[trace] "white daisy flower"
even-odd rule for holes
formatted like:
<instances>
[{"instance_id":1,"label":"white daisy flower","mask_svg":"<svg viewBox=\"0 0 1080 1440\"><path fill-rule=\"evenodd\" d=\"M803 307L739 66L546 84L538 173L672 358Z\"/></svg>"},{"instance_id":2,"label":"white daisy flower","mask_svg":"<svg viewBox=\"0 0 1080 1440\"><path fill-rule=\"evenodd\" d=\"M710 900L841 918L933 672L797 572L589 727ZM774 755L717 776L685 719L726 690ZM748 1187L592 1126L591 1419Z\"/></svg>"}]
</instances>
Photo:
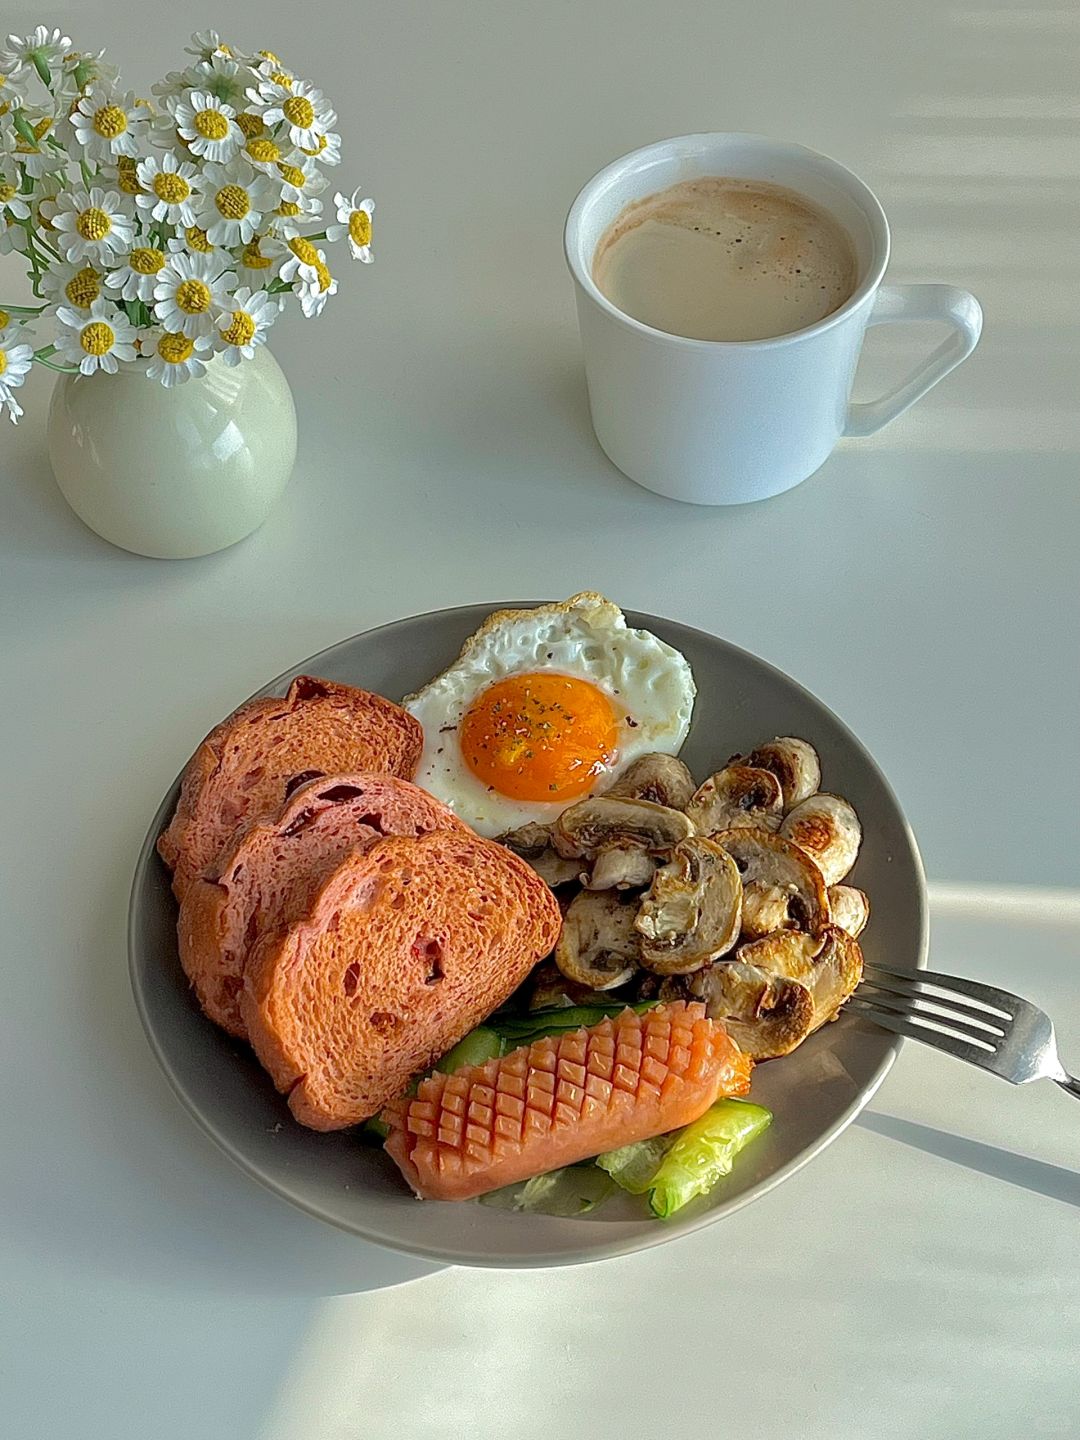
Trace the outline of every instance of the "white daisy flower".
<instances>
[{"instance_id":1,"label":"white daisy flower","mask_svg":"<svg viewBox=\"0 0 1080 1440\"><path fill-rule=\"evenodd\" d=\"M337 282L326 265L324 251L318 250L314 279L304 277L298 278L293 288L300 301L302 311L307 318L317 318L321 313L327 300L337 292Z\"/></svg>"},{"instance_id":2,"label":"white daisy flower","mask_svg":"<svg viewBox=\"0 0 1080 1440\"><path fill-rule=\"evenodd\" d=\"M34 139L32 143L20 133L10 151L31 178L38 180L47 174L66 167L67 157L63 151L54 150L47 143L47 138L54 130L54 117L39 110L31 110L24 107L20 113L32 128Z\"/></svg>"},{"instance_id":3,"label":"white daisy flower","mask_svg":"<svg viewBox=\"0 0 1080 1440\"><path fill-rule=\"evenodd\" d=\"M21 108L26 102L26 95L25 86L19 78L0 72L0 117L8 114L13 110Z\"/></svg>"},{"instance_id":4,"label":"white daisy flower","mask_svg":"<svg viewBox=\"0 0 1080 1440\"><path fill-rule=\"evenodd\" d=\"M205 374L207 361L212 357L212 341L209 335L192 336L155 327L142 333L141 353L151 360L146 372L148 379L157 380L167 388Z\"/></svg>"},{"instance_id":5,"label":"white daisy flower","mask_svg":"<svg viewBox=\"0 0 1080 1440\"><path fill-rule=\"evenodd\" d=\"M151 303L158 278L165 266L167 257L164 251L155 246L135 246L124 256L121 264L106 275L105 284L111 291L119 291L119 298L126 301L139 300Z\"/></svg>"},{"instance_id":6,"label":"white daisy flower","mask_svg":"<svg viewBox=\"0 0 1080 1440\"><path fill-rule=\"evenodd\" d=\"M57 348L69 363L77 365L82 374L90 375L99 369L111 374L117 373L119 362L134 361L136 354L135 344L136 332L122 310L104 299L97 299L87 314L62 305L57 311L56 317L62 327L57 334Z\"/></svg>"},{"instance_id":7,"label":"white daisy flower","mask_svg":"<svg viewBox=\"0 0 1080 1440\"><path fill-rule=\"evenodd\" d=\"M282 297L271 297L263 290L252 290L245 286L238 289L232 297L232 311L220 317L216 343L225 363L234 366L253 356L255 348L265 342L267 332L281 310Z\"/></svg>"},{"instance_id":8,"label":"white daisy flower","mask_svg":"<svg viewBox=\"0 0 1080 1440\"><path fill-rule=\"evenodd\" d=\"M235 109L243 107L251 74L250 67L240 65L236 59L222 52L216 52L208 58L201 60L187 72L189 85L192 89L210 94Z\"/></svg>"},{"instance_id":9,"label":"white daisy flower","mask_svg":"<svg viewBox=\"0 0 1080 1440\"><path fill-rule=\"evenodd\" d=\"M17 252L25 255L28 246L26 229L13 218L0 211L0 255Z\"/></svg>"},{"instance_id":10,"label":"white daisy flower","mask_svg":"<svg viewBox=\"0 0 1080 1440\"><path fill-rule=\"evenodd\" d=\"M272 213L270 230L273 234L287 240L301 236L303 229L310 226L311 221L322 214L322 201L313 196L308 196L296 201L283 201Z\"/></svg>"},{"instance_id":11,"label":"white daisy flower","mask_svg":"<svg viewBox=\"0 0 1080 1440\"><path fill-rule=\"evenodd\" d=\"M329 132L319 136L317 144L309 148L301 147L303 154L315 159L322 165L335 166L341 162L341 138L339 133Z\"/></svg>"},{"instance_id":12,"label":"white daisy flower","mask_svg":"<svg viewBox=\"0 0 1080 1440\"><path fill-rule=\"evenodd\" d=\"M286 283L292 285L298 295L297 286L306 283L313 283L318 277L319 251L311 241L301 236L288 238L285 257L279 269L279 278Z\"/></svg>"},{"instance_id":13,"label":"white daisy flower","mask_svg":"<svg viewBox=\"0 0 1080 1440\"><path fill-rule=\"evenodd\" d=\"M234 263L231 255L225 250L212 244L202 228L193 225L185 228L182 235L170 239L167 243L168 254L184 254L211 257L221 271L230 268Z\"/></svg>"},{"instance_id":14,"label":"white daisy flower","mask_svg":"<svg viewBox=\"0 0 1080 1440\"><path fill-rule=\"evenodd\" d=\"M242 250L236 262L237 272L244 281L257 288L264 287L276 278L282 258L289 253L286 247L281 241L266 235L255 236Z\"/></svg>"},{"instance_id":15,"label":"white daisy flower","mask_svg":"<svg viewBox=\"0 0 1080 1440\"><path fill-rule=\"evenodd\" d=\"M261 173L277 177L277 166L285 158L284 153L264 126L263 131L247 137L241 154L245 160ZM247 111L237 119L239 120L255 118Z\"/></svg>"},{"instance_id":16,"label":"white daisy flower","mask_svg":"<svg viewBox=\"0 0 1080 1440\"><path fill-rule=\"evenodd\" d=\"M204 91L194 91L170 102L179 135L188 145L193 154L215 163L226 163L244 144L244 135L236 120L233 108Z\"/></svg>"},{"instance_id":17,"label":"white daisy flower","mask_svg":"<svg viewBox=\"0 0 1080 1440\"><path fill-rule=\"evenodd\" d=\"M261 83L257 90L248 90L248 97L259 111L268 127L284 122L291 143L298 148L318 149L320 137L328 133L336 120L336 115L321 91L302 81L294 81L291 90L273 81Z\"/></svg>"},{"instance_id":18,"label":"white daisy flower","mask_svg":"<svg viewBox=\"0 0 1080 1440\"><path fill-rule=\"evenodd\" d=\"M27 330L14 326L7 326L0 330L0 411L7 409L12 422L16 424L23 411L11 392L23 384L33 364L33 346L24 342L29 336Z\"/></svg>"},{"instance_id":19,"label":"white daisy flower","mask_svg":"<svg viewBox=\"0 0 1080 1440\"><path fill-rule=\"evenodd\" d=\"M24 220L30 216L30 208L25 197L19 194L21 179L18 168L13 158L0 155L0 216L7 219Z\"/></svg>"},{"instance_id":20,"label":"white daisy flower","mask_svg":"<svg viewBox=\"0 0 1080 1440\"><path fill-rule=\"evenodd\" d=\"M84 259L106 265L111 256L127 249L132 242L133 226L128 200L116 191L94 187L88 191L80 189L61 193L54 222L58 244L67 259L72 262Z\"/></svg>"},{"instance_id":21,"label":"white daisy flower","mask_svg":"<svg viewBox=\"0 0 1080 1440\"><path fill-rule=\"evenodd\" d=\"M256 171L244 160L238 157L227 165L209 163L204 166L202 175L203 191L195 222L205 229L211 244L227 246L246 244L258 230L264 216L274 209L278 200L278 188L269 177Z\"/></svg>"},{"instance_id":22,"label":"white daisy flower","mask_svg":"<svg viewBox=\"0 0 1080 1440\"><path fill-rule=\"evenodd\" d=\"M349 198L339 191L334 198L338 223L328 226L326 232L327 240L334 241L347 235L352 258L369 264L374 258L371 248L372 222L375 202L370 198L358 199L362 192L357 188Z\"/></svg>"},{"instance_id":23,"label":"white daisy flower","mask_svg":"<svg viewBox=\"0 0 1080 1440\"><path fill-rule=\"evenodd\" d=\"M154 83L151 87L151 92L168 110L170 102L175 101L187 93L190 89L189 71L172 71L167 73L162 80Z\"/></svg>"},{"instance_id":24,"label":"white daisy flower","mask_svg":"<svg viewBox=\"0 0 1080 1440\"><path fill-rule=\"evenodd\" d=\"M288 93L292 92L296 83L296 77L283 67L282 63L273 52L261 51L252 63L258 81L248 92L249 99L270 102L264 96L263 92L274 86Z\"/></svg>"},{"instance_id":25,"label":"white daisy flower","mask_svg":"<svg viewBox=\"0 0 1080 1440\"><path fill-rule=\"evenodd\" d=\"M282 202L295 203L312 199L326 189L328 182L326 178L310 160L305 160L302 165L294 161L282 161L277 164L276 170L280 180Z\"/></svg>"},{"instance_id":26,"label":"white daisy flower","mask_svg":"<svg viewBox=\"0 0 1080 1440\"><path fill-rule=\"evenodd\" d=\"M90 159L106 164L114 163L119 156L134 157L139 153L138 135L148 119L145 110L137 106L132 91L123 96L97 84L81 99L70 117L77 139Z\"/></svg>"},{"instance_id":27,"label":"white daisy flower","mask_svg":"<svg viewBox=\"0 0 1080 1440\"><path fill-rule=\"evenodd\" d=\"M219 33L211 28L203 31L195 32L191 35L191 45L185 47L185 53L190 54L201 60L209 60L216 54L221 53L227 55L232 53L229 47L223 44Z\"/></svg>"},{"instance_id":28,"label":"white daisy flower","mask_svg":"<svg viewBox=\"0 0 1080 1440\"><path fill-rule=\"evenodd\" d=\"M60 108L67 110L86 92L91 85L98 84L110 89L116 88L119 81L119 68L103 59L105 51L101 50L95 54L71 51L64 58L57 95L63 103Z\"/></svg>"},{"instance_id":29,"label":"white daisy flower","mask_svg":"<svg viewBox=\"0 0 1080 1440\"><path fill-rule=\"evenodd\" d=\"M197 167L190 162L182 160L169 151L160 157L150 156L137 163L136 172L137 180L144 193L136 195L135 202L139 209L149 213L150 219L186 226L194 223L199 197L196 187L198 175Z\"/></svg>"},{"instance_id":30,"label":"white daisy flower","mask_svg":"<svg viewBox=\"0 0 1080 1440\"><path fill-rule=\"evenodd\" d=\"M20 80L35 72L46 86L51 86L54 76L58 74L64 58L71 51L71 41L57 28L50 31L45 25L38 25L32 34L24 37L9 34L7 48L0 50L0 69Z\"/></svg>"},{"instance_id":31,"label":"white daisy flower","mask_svg":"<svg viewBox=\"0 0 1080 1440\"><path fill-rule=\"evenodd\" d=\"M51 265L42 278L42 288L47 298L56 306L63 306L85 312L89 311L94 302L105 295L105 279L104 272L88 262L71 263L61 262Z\"/></svg>"},{"instance_id":32,"label":"white daisy flower","mask_svg":"<svg viewBox=\"0 0 1080 1440\"><path fill-rule=\"evenodd\" d=\"M237 281L233 271L223 271L216 257L172 252L157 277L154 289L154 314L168 331L194 336L212 333L215 317L230 306L232 292Z\"/></svg>"}]
</instances>

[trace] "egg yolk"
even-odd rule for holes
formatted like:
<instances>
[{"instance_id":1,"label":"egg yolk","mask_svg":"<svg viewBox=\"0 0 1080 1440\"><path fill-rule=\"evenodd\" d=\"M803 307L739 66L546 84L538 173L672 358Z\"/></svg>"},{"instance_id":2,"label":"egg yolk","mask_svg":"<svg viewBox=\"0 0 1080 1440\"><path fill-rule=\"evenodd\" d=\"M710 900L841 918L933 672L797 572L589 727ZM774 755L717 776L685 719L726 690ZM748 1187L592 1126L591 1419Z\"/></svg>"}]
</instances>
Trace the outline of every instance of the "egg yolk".
<instances>
[{"instance_id":1,"label":"egg yolk","mask_svg":"<svg viewBox=\"0 0 1080 1440\"><path fill-rule=\"evenodd\" d=\"M583 679L545 672L517 675L495 682L479 694L463 717L459 734L462 752L467 766L480 781L505 796L521 800L555 802L590 792L598 776L613 765L617 753L618 717L610 699L593 684Z\"/></svg>"}]
</instances>

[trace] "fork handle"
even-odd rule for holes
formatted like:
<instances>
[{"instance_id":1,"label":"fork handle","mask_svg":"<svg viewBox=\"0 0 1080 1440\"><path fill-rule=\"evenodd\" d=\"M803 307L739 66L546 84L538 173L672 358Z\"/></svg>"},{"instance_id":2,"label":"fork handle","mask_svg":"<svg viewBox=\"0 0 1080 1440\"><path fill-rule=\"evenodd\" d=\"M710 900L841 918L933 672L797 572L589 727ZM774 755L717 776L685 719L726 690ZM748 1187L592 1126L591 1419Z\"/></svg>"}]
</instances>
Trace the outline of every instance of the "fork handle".
<instances>
[{"instance_id":1,"label":"fork handle","mask_svg":"<svg viewBox=\"0 0 1080 1440\"><path fill-rule=\"evenodd\" d=\"M1055 1076L1055 1081L1061 1088L1080 1100L1080 1080L1070 1076L1063 1079L1057 1079Z\"/></svg>"}]
</instances>

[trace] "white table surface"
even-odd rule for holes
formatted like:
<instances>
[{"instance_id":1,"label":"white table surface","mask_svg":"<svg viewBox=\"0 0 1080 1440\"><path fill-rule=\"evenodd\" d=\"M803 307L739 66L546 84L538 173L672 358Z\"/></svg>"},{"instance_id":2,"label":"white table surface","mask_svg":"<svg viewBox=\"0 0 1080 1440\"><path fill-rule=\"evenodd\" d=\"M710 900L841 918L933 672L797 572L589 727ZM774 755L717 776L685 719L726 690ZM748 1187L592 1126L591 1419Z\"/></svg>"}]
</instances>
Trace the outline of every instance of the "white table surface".
<instances>
[{"instance_id":1,"label":"white table surface","mask_svg":"<svg viewBox=\"0 0 1080 1440\"><path fill-rule=\"evenodd\" d=\"M757 1437L1074 1436L1080 1428L1079 1111L1049 1084L1019 1091L909 1046L865 1119L790 1183L717 1229L635 1258L544 1275L436 1272L361 1245L291 1211L234 1172L178 1109L144 1046L127 989L122 928L132 863L147 820L199 733L270 675L345 635L397 616L451 604L599 588L623 603L712 629L787 669L846 717L892 778L919 837L933 882L935 962L1016 987L1053 1009L1075 1067L1080 946L1080 768L1077 757L1080 502L1078 12L1070 7L757 3L714 0L348 4L237 0L217 17L241 46L277 48L338 102L347 156L340 178L377 196L377 266L353 268L323 321L284 320L274 346L295 387L302 426L297 474L263 531L236 549L198 562L157 563L116 552L81 527L52 485L43 448L48 376L27 386L27 419L0 435L1 751L7 758L0 855L4 944L0 1055L5 1085L0 1173L0 1431L19 1440L321 1440L669 1433ZM635 488L605 462L590 434L559 226L578 185L608 158L663 134L728 127L787 135L838 156L874 185L894 223L893 279L968 283L986 307L985 338L969 364L876 440L843 446L815 479L774 503L729 512L684 508ZM107 43L137 90L179 63L189 29L216 19L204 6L13 0L4 29L61 23L87 48ZM916 357L924 335L874 334L858 386L868 396Z\"/></svg>"}]
</instances>

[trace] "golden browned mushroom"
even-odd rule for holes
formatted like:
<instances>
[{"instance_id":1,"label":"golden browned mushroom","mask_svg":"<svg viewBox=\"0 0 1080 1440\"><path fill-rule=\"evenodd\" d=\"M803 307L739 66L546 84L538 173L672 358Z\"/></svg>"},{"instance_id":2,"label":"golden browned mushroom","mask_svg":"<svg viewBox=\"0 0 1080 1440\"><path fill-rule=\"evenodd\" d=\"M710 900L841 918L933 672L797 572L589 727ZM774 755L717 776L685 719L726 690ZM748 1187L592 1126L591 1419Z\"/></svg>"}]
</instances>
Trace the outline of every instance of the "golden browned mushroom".
<instances>
[{"instance_id":1,"label":"golden browned mushroom","mask_svg":"<svg viewBox=\"0 0 1080 1440\"><path fill-rule=\"evenodd\" d=\"M861 979L863 962L861 950L854 937L833 924L826 924L818 934L810 935L788 930L780 931L739 947L735 959L767 973L797 981L809 990L814 1006L813 1029L834 1018L843 1003L854 990Z\"/></svg>"},{"instance_id":2,"label":"golden browned mushroom","mask_svg":"<svg viewBox=\"0 0 1080 1440\"><path fill-rule=\"evenodd\" d=\"M645 800L678 810L685 808L694 790L694 780L684 763L676 757L658 752L644 755L630 764L604 793L610 796L618 796Z\"/></svg>"},{"instance_id":3,"label":"golden browned mushroom","mask_svg":"<svg viewBox=\"0 0 1080 1440\"><path fill-rule=\"evenodd\" d=\"M811 855L821 871L827 885L836 885L848 874L855 862L861 841L861 826L854 808L843 798L820 791L789 811L780 828L780 833Z\"/></svg>"},{"instance_id":4,"label":"golden browned mushroom","mask_svg":"<svg viewBox=\"0 0 1080 1440\"><path fill-rule=\"evenodd\" d=\"M658 869L636 916L635 927L641 938L641 963L656 974L668 975L686 974L700 969L733 947L740 933L742 885L734 860L723 848L705 837L693 836L677 843L670 862Z\"/></svg>"},{"instance_id":5,"label":"golden browned mushroom","mask_svg":"<svg viewBox=\"0 0 1080 1440\"><path fill-rule=\"evenodd\" d=\"M498 841L526 861L549 886L553 888L579 878L582 869L581 864L562 856L551 845L551 826L536 822L529 822L522 826L499 836Z\"/></svg>"},{"instance_id":6,"label":"golden browned mushroom","mask_svg":"<svg viewBox=\"0 0 1080 1440\"><path fill-rule=\"evenodd\" d=\"M778 834L760 829L734 828L723 832L712 838L730 853L739 870L743 884L742 928L745 935L753 939L784 928L815 932L829 919L826 887L817 865L804 851Z\"/></svg>"},{"instance_id":7,"label":"golden browned mushroom","mask_svg":"<svg viewBox=\"0 0 1080 1440\"><path fill-rule=\"evenodd\" d=\"M592 861L602 849L620 845L639 848L650 855L666 857L678 842L693 833L693 826L681 811L640 799L601 795L586 798L569 807L552 824L552 838L555 849L566 858L581 857Z\"/></svg>"},{"instance_id":8,"label":"golden browned mushroom","mask_svg":"<svg viewBox=\"0 0 1080 1440\"><path fill-rule=\"evenodd\" d=\"M808 990L796 980L773 974L738 960L721 962L685 981L690 996L704 1001L709 1018L721 1020L738 1047L756 1061L789 1054L810 1033L814 1023L814 1003Z\"/></svg>"},{"instance_id":9,"label":"golden browned mushroom","mask_svg":"<svg viewBox=\"0 0 1080 1440\"><path fill-rule=\"evenodd\" d=\"M611 989L627 981L637 968L640 952L640 939L634 927L637 905L622 903L615 892L609 891L583 891L574 898L566 913L554 957L560 971L570 980L594 990Z\"/></svg>"},{"instance_id":10,"label":"golden browned mushroom","mask_svg":"<svg viewBox=\"0 0 1080 1440\"><path fill-rule=\"evenodd\" d=\"M728 763L732 765L745 765L769 770L777 776L782 788L784 809L788 810L805 800L819 789L821 778L821 769L817 752L808 742L797 737L783 736L757 747L746 756L734 756Z\"/></svg>"},{"instance_id":11,"label":"golden browned mushroom","mask_svg":"<svg viewBox=\"0 0 1080 1440\"><path fill-rule=\"evenodd\" d=\"M862 890L846 885L833 885L828 890L830 916L833 923L854 937L858 937L868 922L870 910L869 899Z\"/></svg>"},{"instance_id":12,"label":"golden browned mushroom","mask_svg":"<svg viewBox=\"0 0 1080 1440\"><path fill-rule=\"evenodd\" d=\"M783 815L781 783L771 771L744 765L730 765L707 779L684 808L699 834L711 836L730 828L779 829Z\"/></svg>"}]
</instances>

